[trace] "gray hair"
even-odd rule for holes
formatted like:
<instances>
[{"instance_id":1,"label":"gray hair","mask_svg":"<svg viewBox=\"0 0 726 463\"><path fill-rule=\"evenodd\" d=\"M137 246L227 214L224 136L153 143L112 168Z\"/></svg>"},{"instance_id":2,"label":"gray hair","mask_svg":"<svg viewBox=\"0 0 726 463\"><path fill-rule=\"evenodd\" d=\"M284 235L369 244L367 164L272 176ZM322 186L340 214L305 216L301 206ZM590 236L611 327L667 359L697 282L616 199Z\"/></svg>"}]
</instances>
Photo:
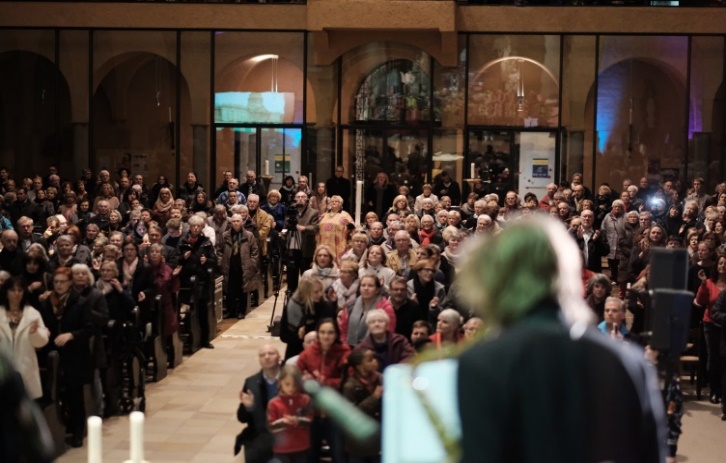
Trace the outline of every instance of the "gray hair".
<instances>
[{"instance_id":1,"label":"gray hair","mask_svg":"<svg viewBox=\"0 0 726 463\"><path fill-rule=\"evenodd\" d=\"M617 199L612 202L612 207L619 206L624 208L625 206L624 202L622 200L618 199Z\"/></svg>"},{"instance_id":2,"label":"gray hair","mask_svg":"<svg viewBox=\"0 0 726 463\"><path fill-rule=\"evenodd\" d=\"M373 309L368 312L366 316L366 324L369 324L372 320L372 319L376 317L382 317L388 325L390 322L390 318L388 314L382 309Z\"/></svg>"},{"instance_id":3,"label":"gray hair","mask_svg":"<svg viewBox=\"0 0 726 463\"><path fill-rule=\"evenodd\" d=\"M439 313L439 317L442 317L451 323L461 327L462 324L462 319L460 313L453 309L444 309Z\"/></svg>"},{"instance_id":4,"label":"gray hair","mask_svg":"<svg viewBox=\"0 0 726 463\"><path fill-rule=\"evenodd\" d=\"M77 263L79 264L74 264L71 268L71 269L74 274L77 272L85 272L87 275L89 281L89 285L92 286L95 284L95 277L88 266L89 265Z\"/></svg>"},{"instance_id":5,"label":"gray hair","mask_svg":"<svg viewBox=\"0 0 726 463\"><path fill-rule=\"evenodd\" d=\"M620 310L624 312L624 301L618 297L612 296L608 296L605 301L605 305L606 304L610 302L614 302L618 304Z\"/></svg>"},{"instance_id":6,"label":"gray hair","mask_svg":"<svg viewBox=\"0 0 726 463\"><path fill-rule=\"evenodd\" d=\"M188 223L190 226L199 225L204 226L205 222L205 220L199 216L197 215L193 215L193 216L189 218Z\"/></svg>"}]
</instances>

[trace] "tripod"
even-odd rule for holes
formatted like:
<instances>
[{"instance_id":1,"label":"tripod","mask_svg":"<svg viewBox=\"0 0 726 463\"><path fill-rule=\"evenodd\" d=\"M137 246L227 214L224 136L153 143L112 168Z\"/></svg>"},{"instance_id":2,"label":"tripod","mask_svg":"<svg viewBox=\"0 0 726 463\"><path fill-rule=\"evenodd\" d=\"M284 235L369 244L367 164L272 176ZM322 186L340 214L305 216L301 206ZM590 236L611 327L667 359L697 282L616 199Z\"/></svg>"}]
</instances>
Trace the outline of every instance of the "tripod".
<instances>
[{"instance_id":1,"label":"tripod","mask_svg":"<svg viewBox=\"0 0 726 463\"><path fill-rule=\"evenodd\" d=\"M281 291L283 276L283 270L286 266L295 265L293 259L285 259L286 255L287 249L281 245L286 242L278 234L271 238L270 255L270 264L269 268L271 273L274 299L273 308L267 331L274 336L279 336L280 326L274 322L277 302ZM283 310L287 305L291 292L287 289L284 294L283 303Z\"/></svg>"}]
</instances>

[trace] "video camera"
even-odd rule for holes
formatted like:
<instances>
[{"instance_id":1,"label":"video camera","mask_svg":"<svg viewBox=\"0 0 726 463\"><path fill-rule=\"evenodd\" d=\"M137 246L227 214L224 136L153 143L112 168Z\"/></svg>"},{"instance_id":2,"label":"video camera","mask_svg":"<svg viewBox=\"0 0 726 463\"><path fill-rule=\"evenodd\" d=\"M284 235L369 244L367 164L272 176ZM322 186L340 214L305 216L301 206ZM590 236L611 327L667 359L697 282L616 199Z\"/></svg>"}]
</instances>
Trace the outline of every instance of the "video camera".
<instances>
[{"instance_id":1,"label":"video camera","mask_svg":"<svg viewBox=\"0 0 726 463\"><path fill-rule=\"evenodd\" d=\"M298 224L298 214L300 210L300 205L295 204L295 205L288 207L286 211L285 224L284 229L291 230L296 228Z\"/></svg>"}]
</instances>

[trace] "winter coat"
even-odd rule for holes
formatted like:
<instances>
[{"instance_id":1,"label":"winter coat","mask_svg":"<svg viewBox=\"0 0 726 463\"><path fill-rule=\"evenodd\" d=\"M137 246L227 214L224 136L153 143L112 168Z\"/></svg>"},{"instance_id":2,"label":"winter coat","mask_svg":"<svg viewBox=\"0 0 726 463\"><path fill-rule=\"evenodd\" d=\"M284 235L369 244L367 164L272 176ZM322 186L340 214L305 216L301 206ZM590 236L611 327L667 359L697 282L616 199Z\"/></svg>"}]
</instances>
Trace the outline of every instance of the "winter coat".
<instances>
[{"instance_id":1,"label":"winter coat","mask_svg":"<svg viewBox=\"0 0 726 463\"><path fill-rule=\"evenodd\" d=\"M342 374L346 364L347 358L351 350L349 346L338 342L334 343L327 352L323 352L318 341L317 341L303 351L298 358L297 366L303 374L308 373L317 379L321 384L338 389L340 385Z\"/></svg>"},{"instance_id":2,"label":"winter coat","mask_svg":"<svg viewBox=\"0 0 726 463\"><path fill-rule=\"evenodd\" d=\"M0 349L4 350L13 360L14 365L22 377L28 395L33 399L41 398L43 394L36 350L45 346L49 340L49 331L45 326L39 312L27 304L23 309L23 314L14 336L10 327L5 306L0 308ZM37 320L38 328L35 333L30 334L30 325Z\"/></svg>"},{"instance_id":3,"label":"winter coat","mask_svg":"<svg viewBox=\"0 0 726 463\"><path fill-rule=\"evenodd\" d=\"M415 352L413 348L406 337L396 333L387 333L385 342L381 344L377 344L373 339L370 332L358 347L363 347L371 349L374 352L379 364L379 371L383 371L387 366L405 362L414 356Z\"/></svg>"},{"instance_id":4,"label":"winter coat","mask_svg":"<svg viewBox=\"0 0 726 463\"><path fill-rule=\"evenodd\" d=\"M242 229L240 233L243 233L240 244L240 253L242 269L242 288L243 292L249 292L257 289L259 272L259 248L258 243L253 234L246 230ZM233 230L229 230L223 233L222 242L217 245L217 255L220 260L225 284L239 284L239 282L233 282L229 281L229 272L233 249Z\"/></svg>"},{"instance_id":5,"label":"winter coat","mask_svg":"<svg viewBox=\"0 0 726 463\"><path fill-rule=\"evenodd\" d=\"M346 310L341 312L340 321L340 325L341 339L351 345L354 346L358 344L364 339L367 334L367 326L365 322L366 312L363 312L363 305L361 297L359 295L353 308L350 312ZM373 308L384 310L389 317L388 332L395 332L396 324L396 316L391 304L386 297L379 297ZM351 327L351 321L355 322Z\"/></svg>"},{"instance_id":6,"label":"winter coat","mask_svg":"<svg viewBox=\"0 0 726 463\"><path fill-rule=\"evenodd\" d=\"M607 213L602 221L600 229L605 236L610 249L606 259L618 259L620 256L620 252L618 246L619 239L624 233L624 229L623 229L625 221L624 216L616 217L611 213Z\"/></svg>"},{"instance_id":7,"label":"winter coat","mask_svg":"<svg viewBox=\"0 0 726 463\"><path fill-rule=\"evenodd\" d=\"M284 454L302 452L308 450L310 446L310 426L313 416L310 397L304 394L297 393L292 395L284 395L280 394L268 402L267 416L268 426L275 439L273 450L275 454ZM298 424L293 427L283 423L282 418L287 415L298 417Z\"/></svg>"}]
</instances>

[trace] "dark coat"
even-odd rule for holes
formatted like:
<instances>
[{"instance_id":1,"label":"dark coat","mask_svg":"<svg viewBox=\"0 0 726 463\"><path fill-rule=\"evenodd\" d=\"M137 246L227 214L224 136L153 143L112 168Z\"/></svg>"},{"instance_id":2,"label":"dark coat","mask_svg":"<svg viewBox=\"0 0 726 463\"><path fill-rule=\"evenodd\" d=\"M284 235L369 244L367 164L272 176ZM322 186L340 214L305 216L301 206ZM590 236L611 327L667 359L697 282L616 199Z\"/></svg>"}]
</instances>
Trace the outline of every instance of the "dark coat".
<instances>
[{"instance_id":1,"label":"dark coat","mask_svg":"<svg viewBox=\"0 0 726 463\"><path fill-rule=\"evenodd\" d=\"M108 307L104 296L99 289L89 286L80 291L74 289L72 296L77 297L76 304L80 306L82 311L90 313L93 321L93 325L94 329L92 343L92 356L95 368L107 368L105 346L103 340L102 333L108 323L109 317Z\"/></svg>"},{"instance_id":2,"label":"dark coat","mask_svg":"<svg viewBox=\"0 0 726 463\"><path fill-rule=\"evenodd\" d=\"M253 409L248 410L240 403L237 413L238 422L247 424L246 428L237 436L235 444L235 455L244 446L245 463L267 463L272 459L274 438L267 428L267 406L272 397L268 397L267 389L262 371L246 379L242 390L251 392L254 397Z\"/></svg>"},{"instance_id":3,"label":"dark coat","mask_svg":"<svg viewBox=\"0 0 726 463\"><path fill-rule=\"evenodd\" d=\"M90 310L90 304L78 304L79 293L72 291L67 301L65 310L60 318L54 315L53 306L49 298L42 302L39 309L45 325L50 331L50 342L38 353L41 359L47 358L47 353L51 350L58 350L60 357L60 366L63 376L64 383L74 385L88 384L92 378L94 365L91 354L90 339L95 334L96 319ZM72 333L74 338L62 347L57 347L53 341L61 333Z\"/></svg>"},{"instance_id":4,"label":"dark coat","mask_svg":"<svg viewBox=\"0 0 726 463\"><path fill-rule=\"evenodd\" d=\"M200 235L192 246L190 240L190 234L180 240L179 249L180 256L179 263L182 267L180 278L182 285L187 285L191 277L195 275L205 281L208 277L207 269L214 269L217 263L214 247L208 237ZM200 260L203 255L207 258L205 264L201 264ZM191 255L186 259L185 255L187 251L191 251Z\"/></svg>"},{"instance_id":5,"label":"dark coat","mask_svg":"<svg viewBox=\"0 0 726 463\"><path fill-rule=\"evenodd\" d=\"M189 207L195 199L197 193L204 191L204 187L201 184L197 183L191 186L186 182L182 186L177 189L177 199L183 199Z\"/></svg>"},{"instance_id":6,"label":"dark coat","mask_svg":"<svg viewBox=\"0 0 726 463\"><path fill-rule=\"evenodd\" d=\"M597 273L602 273L602 258L608 256L610 249L606 236L598 231L598 238L594 240L594 236L587 242L588 250L588 258L587 269ZM576 241L579 249L584 253L585 243L584 238L578 237L577 230L572 230L570 234Z\"/></svg>"},{"instance_id":7,"label":"dark coat","mask_svg":"<svg viewBox=\"0 0 726 463\"><path fill-rule=\"evenodd\" d=\"M337 177L335 176L330 178L326 182L326 188L328 196L331 197L338 194L343 200L343 209L351 205L351 196L352 190L351 185L351 181L343 177Z\"/></svg>"},{"instance_id":8,"label":"dark coat","mask_svg":"<svg viewBox=\"0 0 726 463\"><path fill-rule=\"evenodd\" d=\"M369 333L357 347L365 347L370 349L374 352L379 364L379 371L383 371L387 366L404 362L413 357L415 353L413 348L405 336L395 333L387 333L386 343L382 345L376 344Z\"/></svg>"},{"instance_id":9,"label":"dark coat","mask_svg":"<svg viewBox=\"0 0 726 463\"><path fill-rule=\"evenodd\" d=\"M365 190L365 202L367 207L367 211L375 212L379 218L383 217L388 209L392 206L394 198L397 196L397 190L390 184L386 184L382 190L377 189L376 184L372 184ZM381 208L377 207L377 196L380 192L382 196Z\"/></svg>"},{"instance_id":10,"label":"dark coat","mask_svg":"<svg viewBox=\"0 0 726 463\"><path fill-rule=\"evenodd\" d=\"M242 280L241 284L243 293L253 291L257 288L259 278L259 248L257 240L252 233L246 230L242 229L243 236L240 243L240 249ZM241 282L233 282L229 281L229 269L233 248L232 229L223 233L221 242L217 243L217 255L221 263L222 273L224 277L225 284L238 284Z\"/></svg>"},{"instance_id":11,"label":"dark coat","mask_svg":"<svg viewBox=\"0 0 726 463\"><path fill-rule=\"evenodd\" d=\"M642 351L625 344L613 342L594 329L589 329L580 337L573 339L568 328L559 321L559 309L555 303L545 303L494 340L478 342L460 356L458 372L458 393L462 432L462 463L479 462L486 456L486 461L495 463L544 462L571 463L592 463L606 461L625 463L657 463L665 460L665 414L654 368L645 362Z\"/></svg>"},{"instance_id":12,"label":"dark coat","mask_svg":"<svg viewBox=\"0 0 726 463\"><path fill-rule=\"evenodd\" d=\"M131 297L137 302L139 292L144 292L147 298L152 295L154 285L153 276L150 267L142 262L143 260L140 256L131 281L126 281L123 270L123 258L120 258L117 262L118 272L119 274L118 279L121 284L130 291Z\"/></svg>"},{"instance_id":13,"label":"dark coat","mask_svg":"<svg viewBox=\"0 0 726 463\"><path fill-rule=\"evenodd\" d=\"M288 232L288 244L294 233L299 233L300 242L300 249L304 258L313 258L316 246L316 239L319 228L319 212L311 207L307 207L300 213L298 213L298 225L305 226L305 230L301 232L290 230Z\"/></svg>"},{"instance_id":14,"label":"dark coat","mask_svg":"<svg viewBox=\"0 0 726 463\"><path fill-rule=\"evenodd\" d=\"M721 359L726 359L726 327L726 303L726 291L721 291L714 304L711 309L710 315L714 323L721 326L721 333L719 351Z\"/></svg>"},{"instance_id":15,"label":"dark coat","mask_svg":"<svg viewBox=\"0 0 726 463\"><path fill-rule=\"evenodd\" d=\"M377 421L381 421L382 406L382 402L381 398L375 398L373 395L360 379L351 374L346 380L342 388L342 395L364 413ZM350 456L363 457L373 457L379 455L381 444L380 435L364 446L360 445L350 439L346 439L345 446L346 451ZM382 383L381 375L377 375L370 386L374 388Z\"/></svg>"},{"instance_id":16,"label":"dark coat","mask_svg":"<svg viewBox=\"0 0 726 463\"><path fill-rule=\"evenodd\" d=\"M12 275L19 275L23 270L23 254L19 247L14 251L10 252L8 249L4 249L0 250L0 270L8 271Z\"/></svg>"},{"instance_id":17,"label":"dark coat","mask_svg":"<svg viewBox=\"0 0 726 463\"><path fill-rule=\"evenodd\" d=\"M263 180L259 178L255 180L255 183L251 184L249 182L245 182L240 185L238 189L248 198L250 194L257 194L260 198L260 204L265 204L267 195L267 190L264 184Z\"/></svg>"},{"instance_id":18,"label":"dark coat","mask_svg":"<svg viewBox=\"0 0 726 463\"><path fill-rule=\"evenodd\" d=\"M395 332L409 339L411 335L413 323L419 320L428 320L428 309L421 310L419 304L415 301L409 298L408 298L402 306L394 309L396 316L396 327Z\"/></svg>"}]
</instances>

